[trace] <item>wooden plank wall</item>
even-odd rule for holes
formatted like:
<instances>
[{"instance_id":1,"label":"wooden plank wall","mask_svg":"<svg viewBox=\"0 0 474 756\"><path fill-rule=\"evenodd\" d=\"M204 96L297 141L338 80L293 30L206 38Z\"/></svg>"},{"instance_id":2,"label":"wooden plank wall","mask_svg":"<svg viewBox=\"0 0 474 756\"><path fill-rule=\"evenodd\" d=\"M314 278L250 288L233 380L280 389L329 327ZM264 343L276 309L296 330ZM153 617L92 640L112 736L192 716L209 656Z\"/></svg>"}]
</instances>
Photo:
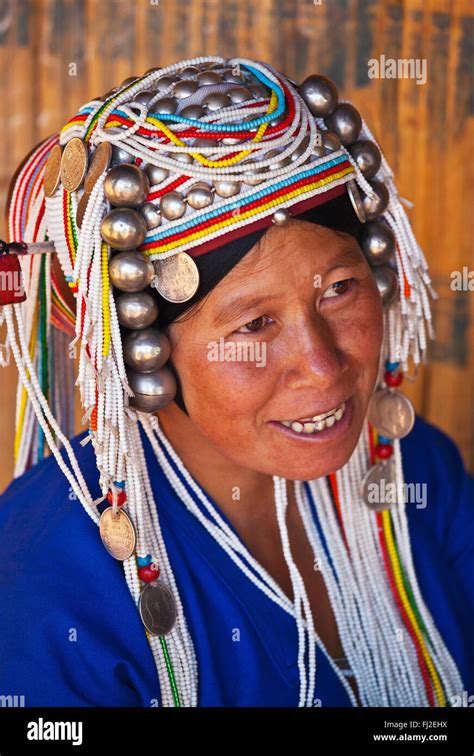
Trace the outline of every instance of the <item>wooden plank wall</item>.
<instances>
[{"instance_id":1,"label":"wooden plank wall","mask_svg":"<svg viewBox=\"0 0 474 756\"><path fill-rule=\"evenodd\" d=\"M47 0L3 0L0 5L0 99L2 106L0 165L1 237L5 236L3 213L9 180L21 159L36 143L61 127L83 102L147 68L205 54L249 57L268 61L298 82L312 72L325 73L334 79L343 94L360 108L396 174L400 194L415 203L410 213L415 232L430 262L433 280L440 296L433 309L438 340L431 350L431 364L420 371L417 382L404 384L419 413L449 433L459 444L468 467L474 469L473 359L474 293L450 290L451 272L472 265L473 145L473 6L469 0L279 0ZM0 417L0 489L11 478L15 386L14 369L0 371L1 388ZM426 58L428 82L421 86L412 79L368 79L366 62L383 54L388 58Z\"/></svg>"}]
</instances>

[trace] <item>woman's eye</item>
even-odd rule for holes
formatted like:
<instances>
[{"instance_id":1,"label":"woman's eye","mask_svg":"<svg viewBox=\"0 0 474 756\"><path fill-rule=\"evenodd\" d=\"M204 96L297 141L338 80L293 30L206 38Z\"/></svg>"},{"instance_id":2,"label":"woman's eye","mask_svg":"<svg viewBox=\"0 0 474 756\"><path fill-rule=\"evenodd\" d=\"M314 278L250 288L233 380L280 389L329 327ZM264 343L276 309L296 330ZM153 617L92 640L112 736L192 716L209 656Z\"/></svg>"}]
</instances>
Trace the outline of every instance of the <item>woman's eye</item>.
<instances>
[{"instance_id":1,"label":"woman's eye","mask_svg":"<svg viewBox=\"0 0 474 756\"><path fill-rule=\"evenodd\" d=\"M243 326L236 330L235 333L254 333L260 331L267 324L266 321L271 319L266 316L260 316L247 323Z\"/></svg>"},{"instance_id":2,"label":"woman's eye","mask_svg":"<svg viewBox=\"0 0 474 756\"><path fill-rule=\"evenodd\" d=\"M323 294L322 299L339 297L344 294L350 289L354 279L350 278L335 282L329 286Z\"/></svg>"}]
</instances>

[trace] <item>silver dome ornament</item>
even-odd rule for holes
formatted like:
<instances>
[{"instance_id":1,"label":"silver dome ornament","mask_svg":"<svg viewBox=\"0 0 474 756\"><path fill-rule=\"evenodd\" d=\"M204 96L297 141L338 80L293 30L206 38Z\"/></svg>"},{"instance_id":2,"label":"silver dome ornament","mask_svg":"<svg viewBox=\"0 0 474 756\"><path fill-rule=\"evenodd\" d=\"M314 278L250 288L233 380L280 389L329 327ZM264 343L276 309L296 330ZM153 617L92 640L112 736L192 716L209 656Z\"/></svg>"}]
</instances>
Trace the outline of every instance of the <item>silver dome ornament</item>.
<instances>
[{"instance_id":1,"label":"silver dome ornament","mask_svg":"<svg viewBox=\"0 0 474 756\"><path fill-rule=\"evenodd\" d=\"M198 182L192 185L187 191L187 197L186 197L188 205L194 209L201 209L213 203L213 194L210 185L203 182Z\"/></svg>"},{"instance_id":2,"label":"silver dome ornament","mask_svg":"<svg viewBox=\"0 0 474 756\"><path fill-rule=\"evenodd\" d=\"M163 76L157 81L153 83L158 93L164 92L169 89L172 84L176 82L176 78L173 76Z\"/></svg>"},{"instance_id":3,"label":"silver dome ornament","mask_svg":"<svg viewBox=\"0 0 474 756\"><path fill-rule=\"evenodd\" d=\"M283 113L278 116L274 118L269 122L269 126L273 128L281 123L287 118L287 113Z\"/></svg>"},{"instance_id":4,"label":"silver dome ornament","mask_svg":"<svg viewBox=\"0 0 474 756\"><path fill-rule=\"evenodd\" d=\"M243 178L243 182L251 186L255 186L267 180L268 176L266 174L267 172L267 168L260 168L254 167L244 171ZM253 163L254 161L251 160L247 161L243 161L242 166L248 163Z\"/></svg>"},{"instance_id":5,"label":"silver dome ornament","mask_svg":"<svg viewBox=\"0 0 474 756\"><path fill-rule=\"evenodd\" d=\"M135 163L135 157L124 148L118 144L111 142L112 148L112 162L115 164L120 164ZM106 130L108 134L118 134L122 133L122 129L115 127L111 127Z\"/></svg>"},{"instance_id":6,"label":"silver dome ornament","mask_svg":"<svg viewBox=\"0 0 474 756\"><path fill-rule=\"evenodd\" d=\"M205 107L207 111L214 112L222 109L232 104L232 103L228 95L224 93L214 92L216 93L211 93L206 96L201 103L203 107Z\"/></svg>"},{"instance_id":7,"label":"silver dome ornament","mask_svg":"<svg viewBox=\"0 0 474 756\"><path fill-rule=\"evenodd\" d=\"M315 145L313 149L312 154L317 158L325 157L327 153L327 150L325 146L323 141L322 132L318 131L316 137Z\"/></svg>"},{"instance_id":8,"label":"silver dome ornament","mask_svg":"<svg viewBox=\"0 0 474 756\"><path fill-rule=\"evenodd\" d=\"M146 202L140 207L139 211L144 219L149 230L158 227L161 223L161 215L157 206L152 202Z\"/></svg>"},{"instance_id":9,"label":"silver dome ornament","mask_svg":"<svg viewBox=\"0 0 474 756\"><path fill-rule=\"evenodd\" d=\"M109 274L112 284L121 291L128 292L138 292L143 290L151 284L154 276L154 269L150 260L142 253L138 251L127 251L118 253L112 257L109 262Z\"/></svg>"},{"instance_id":10,"label":"silver dome ornament","mask_svg":"<svg viewBox=\"0 0 474 756\"><path fill-rule=\"evenodd\" d=\"M168 156L177 161L188 165L192 164L194 161L193 157L188 153L184 153L180 152L182 153L168 153Z\"/></svg>"},{"instance_id":11,"label":"silver dome ornament","mask_svg":"<svg viewBox=\"0 0 474 756\"><path fill-rule=\"evenodd\" d=\"M153 186L161 183L169 177L169 170L163 167L151 164L148 164L144 170L149 178L150 186Z\"/></svg>"},{"instance_id":12,"label":"silver dome ornament","mask_svg":"<svg viewBox=\"0 0 474 756\"><path fill-rule=\"evenodd\" d=\"M263 85L258 84L256 85L249 85L249 89L253 95L257 99L268 99L270 96L270 90Z\"/></svg>"},{"instance_id":13,"label":"silver dome ornament","mask_svg":"<svg viewBox=\"0 0 474 756\"><path fill-rule=\"evenodd\" d=\"M286 166L291 163L291 159L288 155L285 158L279 159L282 151L281 149L273 149L264 155L265 160L276 158L268 167L268 171L274 171Z\"/></svg>"},{"instance_id":14,"label":"silver dome ornament","mask_svg":"<svg viewBox=\"0 0 474 756\"><path fill-rule=\"evenodd\" d=\"M156 91L145 91L137 93L134 97L133 102L142 104L148 106L150 101L157 95Z\"/></svg>"},{"instance_id":15,"label":"silver dome ornament","mask_svg":"<svg viewBox=\"0 0 474 756\"><path fill-rule=\"evenodd\" d=\"M137 76L131 76L123 80L119 86L119 89L122 89L135 82L141 77Z\"/></svg>"},{"instance_id":16,"label":"silver dome ornament","mask_svg":"<svg viewBox=\"0 0 474 756\"><path fill-rule=\"evenodd\" d=\"M199 85L202 86L222 83L222 76L215 71L208 70L200 73L197 78Z\"/></svg>"},{"instance_id":17,"label":"silver dome ornament","mask_svg":"<svg viewBox=\"0 0 474 756\"><path fill-rule=\"evenodd\" d=\"M252 93L246 87L240 86L236 86L231 88L228 92L228 96L232 102L232 103L237 104L253 99Z\"/></svg>"},{"instance_id":18,"label":"silver dome ornament","mask_svg":"<svg viewBox=\"0 0 474 756\"><path fill-rule=\"evenodd\" d=\"M128 383L135 395L129 399L130 406L142 412L155 412L161 409L172 401L176 395L177 387L175 376L169 368L165 366L156 371L148 373L140 373L128 368L127 373Z\"/></svg>"},{"instance_id":19,"label":"silver dome ornament","mask_svg":"<svg viewBox=\"0 0 474 756\"><path fill-rule=\"evenodd\" d=\"M148 291L142 291L140 292L131 292L121 293L116 299L116 305L117 317L120 324L126 328L136 330L147 328L155 322L158 316L158 307L155 297Z\"/></svg>"},{"instance_id":20,"label":"silver dome ornament","mask_svg":"<svg viewBox=\"0 0 474 756\"><path fill-rule=\"evenodd\" d=\"M232 179L218 179L220 180L215 180L213 184L216 194L221 197L226 198L233 196L237 194L241 191L241 183Z\"/></svg>"},{"instance_id":21,"label":"silver dome ornament","mask_svg":"<svg viewBox=\"0 0 474 756\"><path fill-rule=\"evenodd\" d=\"M370 179L374 177L380 168L381 162L381 154L377 146L369 140L363 139L357 141L348 148L348 150L356 162L360 170L366 179Z\"/></svg>"},{"instance_id":22,"label":"silver dome ornament","mask_svg":"<svg viewBox=\"0 0 474 756\"><path fill-rule=\"evenodd\" d=\"M383 306L388 307L396 300L399 290L398 276L394 270L388 265L373 266L373 273L382 301Z\"/></svg>"},{"instance_id":23,"label":"silver dome ornament","mask_svg":"<svg viewBox=\"0 0 474 756\"><path fill-rule=\"evenodd\" d=\"M154 103L153 102L152 111L153 114L163 114L172 115L176 112L177 106L177 100L173 97L166 97L159 99Z\"/></svg>"},{"instance_id":24,"label":"silver dome ornament","mask_svg":"<svg viewBox=\"0 0 474 756\"><path fill-rule=\"evenodd\" d=\"M143 218L136 210L129 208L114 208L103 219L101 225L101 234L103 239L113 248L122 251L131 250L135 249L141 245L145 238L147 230L146 224Z\"/></svg>"},{"instance_id":25,"label":"silver dome ornament","mask_svg":"<svg viewBox=\"0 0 474 756\"><path fill-rule=\"evenodd\" d=\"M235 69L229 68L223 70L222 77L225 82L241 84L245 83L245 78L243 74L244 73L236 74L234 72Z\"/></svg>"},{"instance_id":26,"label":"silver dome ornament","mask_svg":"<svg viewBox=\"0 0 474 756\"><path fill-rule=\"evenodd\" d=\"M168 220L176 220L182 217L186 211L186 204L184 199L180 193L176 191L172 191L162 195L160 202L160 211L162 216Z\"/></svg>"},{"instance_id":27,"label":"silver dome ornament","mask_svg":"<svg viewBox=\"0 0 474 756\"><path fill-rule=\"evenodd\" d=\"M362 125L362 120L360 114L351 103L340 103L331 115L324 119L327 129L335 133L340 139L343 145L350 145L358 139Z\"/></svg>"},{"instance_id":28,"label":"silver dome ornament","mask_svg":"<svg viewBox=\"0 0 474 756\"><path fill-rule=\"evenodd\" d=\"M289 220L291 216L287 208L278 208L273 214L272 219L272 223L277 226L281 226L286 224Z\"/></svg>"},{"instance_id":29,"label":"silver dome ornament","mask_svg":"<svg viewBox=\"0 0 474 756\"><path fill-rule=\"evenodd\" d=\"M194 148L211 147L215 147L219 145L219 141L216 139L196 138L191 146L194 152Z\"/></svg>"},{"instance_id":30,"label":"silver dome ornament","mask_svg":"<svg viewBox=\"0 0 474 756\"><path fill-rule=\"evenodd\" d=\"M364 208L366 213L367 220L375 220L376 218L384 213L389 203L389 194L388 189L384 182L374 179L369 182L373 190L374 194L370 196L366 194L363 199Z\"/></svg>"},{"instance_id":31,"label":"silver dome ornament","mask_svg":"<svg viewBox=\"0 0 474 756\"><path fill-rule=\"evenodd\" d=\"M246 141L246 139L244 138L224 137L221 141L222 145L230 146L234 146L242 143Z\"/></svg>"},{"instance_id":32,"label":"silver dome ornament","mask_svg":"<svg viewBox=\"0 0 474 756\"><path fill-rule=\"evenodd\" d=\"M346 186L347 190L351 203L359 221L362 223L366 223L366 216L362 198L355 180L353 178L347 182Z\"/></svg>"},{"instance_id":33,"label":"silver dome ornament","mask_svg":"<svg viewBox=\"0 0 474 756\"><path fill-rule=\"evenodd\" d=\"M188 97L195 93L199 87L198 83L196 81L188 80L181 80L176 83L173 90L173 96L179 99L183 99Z\"/></svg>"},{"instance_id":34,"label":"silver dome ornament","mask_svg":"<svg viewBox=\"0 0 474 756\"><path fill-rule=\"evenodd\" d=\"M180 71L179 74L182 79L192 79L197 76L200 72L199 68L195 66L187 66Z\"/></svg>"},{"instance_id":35,"label":"silver dome ornament","mask_svg":"<svg viewBox=\"0 0 474 756\"><path fill-rule=\"evenodd\" d=\"M299 87L299 93L314 117L322 118L326 118L332 114L337 106L339 97L336 85L328 78L322 75L309 75L302 83Z\"/></svg>"},{"instance_id":36,"label":"silver dome ornament","mask_svg":"<svg viewBox=\"0 0 474 756\"><path fill-rule=\"evenodd\" d=\"M143 77L144 77L149 74L157 71L162 70L162 67L153 67L151 68L150 68L144 72Z\"/></svg>"},{"instance_id":37,"label":"silver dome ornament","mask_svg":"<svg viewBox=\"0 0 474 756\"><path fill-rule=\"evenodd\" d=\"M195 104L193 105L189 105L180 110L179 115L188 118L197 120L204 116L206 112L199 104Z\"/></svg>"},{"instance_id":38,"label":"silver dome ornament","mask_svg":"<svg viewBox=\"0 0 474 756\"><path fill-rule=\"evenodd\" d=\"M160 369L169 359L171 350L169 341L165 334L156 328L151 327L137 331L133 331L128 334L123 341L123 351L124 359L127 365L138 372L143 373L153 372Z\"/></svg>"},{"instance_id":39,"label":"silver dome ornament","mask_svg":"<svg viewBox=\"0 0 474 756\"><path fill-rule=\"evenodd\" d=\"M387 263L395 251L395 238L393 233L389 226L382 221L369 221L365 225L361 243L362 249L370 265L381 265Z\"/></svg>"},{"instance_id":40,"label":"silver dome ornament","mask_svg":"<svg viewBox=\"0 0 474 756\"><path fill-rule=\"evenodd\" d=\"M330 131L322 131L322 142L327 154L339 150L342 146L340 138L334 133Z\"/></svg>"},{"instance_id":41,"label":"silver dome ornament","mask_svg":"<svg viewBox=\"0 0 474 756\"><path fill-rule=\"evenodd\" d=\"M291 162L296 160L303 155L303 154L307 149L310 141L310 137L307 133L298 146L296 147L291 155Z\"/></svg>"},{"instance_id":42,"label":"silver dome ornament","mask_svg":"<svg viewBox=\"0 0 474 756\"><path fill-rule=\"evenodd\" d=\"M104 183L104 191L106 198L110 201L112 205L119 207L136 207L142 204L147 198L150 188L148 175L136 165L124 164L113 167L108 171Z\"/></svg>"}]
</instances>

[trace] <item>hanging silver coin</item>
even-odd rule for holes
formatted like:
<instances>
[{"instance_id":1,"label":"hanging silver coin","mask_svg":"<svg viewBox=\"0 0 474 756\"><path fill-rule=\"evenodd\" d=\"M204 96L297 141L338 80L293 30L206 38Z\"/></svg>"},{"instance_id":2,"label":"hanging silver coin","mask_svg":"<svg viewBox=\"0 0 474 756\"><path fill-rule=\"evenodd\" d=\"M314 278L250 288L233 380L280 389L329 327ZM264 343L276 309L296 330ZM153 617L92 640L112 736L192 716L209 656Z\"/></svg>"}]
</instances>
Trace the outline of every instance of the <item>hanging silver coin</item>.
<instances>
[{"instance_id":1,"label":"hanging silver coin","mask_svg":"<svg viewBox=\"0 0 474 756\"><path fill-rule=\"evenodd\" d=\"M361 485L361 496L366 506L373 511L380 512L390 508L395 505L404 503L398 497L396 482L396 471L394 462L391 460L384 460L375 464L368 470L363 479Z\"/></svg>"},{"instance_id":2,"label":"hanging silver coin","mask_svg":"<svg viewBox=\"0 0 474 756\"><path fill-rule=\"evenodd\" d=\"M112 507L108 507L101 515L99 525L100 536L105 547L111 556L118 560L123 561L131 557L135 550L136 542L136 533L132 522L128 516L122 509L118 509L115 515Z\"/></svg>"},{"instance_id":3,"label":"hanging silver coin","mask_svg":"<svg viewBox=\"0 0 474 756\"><path fill-rule=\"evenodd\" d=\"M180 303L191 299L198 289L199 283L199 272L196 264L191 256L185 252L179 252L174 255L163 260L158 260L154 261L154 266L156 275L155 282L155 286L160 295L168 301Z\"/></svg>"},{"instance_id":4,"label":"hanging silver coin","mask_svg":"<svg viewBox=\"0 0 474 756\"><path fill-rule=\"evenodd\" d=\"M348 194L353 207L356 214L358 218L361 223L365 223L366 219L366 215L365 210L361 196L357 185L355 180L349 180L346 185Z\"/></svg>"},{"instance_id":5,"label":"hanging silver coin","mask_svg":"<svg viewBox=\"0 0 474 756\"><path fill-rule=\"evenodd\" d=\"M415 413L412 402L403 394L393 389L381 389L373 394L370 402L367 416L369 421L373 424L379 434L391 439L400 439L406 436L412 430L415 420Z\"/></svg>"},{"instance_id":6,"label":"hanging silver coin","mask_svg":"<svg viewBox=\"0 0 474 756\"><path fill-rule=\"evenodd\" d=\"M157 636L169 634L173 629L176 623L177 613L176 603L173 594L166 584L160 580L147 584L140 594L138 606L142 621L147 630L153 635Z\"/></svg>"}]
</instances>

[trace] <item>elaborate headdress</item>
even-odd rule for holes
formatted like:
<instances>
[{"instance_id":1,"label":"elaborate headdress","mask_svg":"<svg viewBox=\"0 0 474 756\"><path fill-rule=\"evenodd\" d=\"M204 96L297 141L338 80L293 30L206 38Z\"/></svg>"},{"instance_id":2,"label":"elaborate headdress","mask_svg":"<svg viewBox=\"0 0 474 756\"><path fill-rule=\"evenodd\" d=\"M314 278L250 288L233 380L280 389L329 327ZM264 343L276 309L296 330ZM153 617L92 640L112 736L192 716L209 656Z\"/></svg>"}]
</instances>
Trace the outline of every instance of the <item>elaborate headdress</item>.
<instances>
[{"instance_id":1,"label":"elaborate headdress","mask_svg":"<svg viewBox=\"0 0 474 756\"><path fill-rule=\"evenodd\" d=\"M275 224L347 193L363 229L361 247L372 267L384 305L384 341L380 377L360 440L349 462L334 475L305 484L325 537L310 522L301 484L296 484L297 500L311 543L319 557L346 654L356 677L362 705L443 705L461 687L459 674L420 595L412 562L401 482L403 478L399 440L411 430L415 412L398 388L411 356L415 366L425 358L426 330L431 337L430 284L425 258L413 234L385 158L355 106L339 98L335 85L323 75L310 75L300 86L264 62L210 55L150 70L84 105L59 133L43 141L29 156L16 177L11 199L9 252L18 254L25 282L26 300L13 291L3 299L10 346L21 374L17 409L16 476L41 456L45 439L86 511L99 526L104 545L123 565L130 591L140 611L157 666L163 705L197 705L198 683L195 652L163 539L146 467L140 431L141 424L172 486L185 504L258 585L263 573L191 478L164 435L155 414L175 397L176 380L166 363L171 352L165 334L157 328L160 301L189 302L199 288L198 258L228 241ZM299 629L300 705L313 705L315 677L314 629L306 595L285 539L286 482L274 475L277 515L295 593L294 606L269 579L266 592L295 617ZM80 357L77 382L97 462L104 502L93 501L67 437L72 433L68 385L74 348ZM75 320L57 282L50 255L33 253L49 248L56 252L77 303ZM373 502L367 492L381 477L398 486L395 502ZM188 485L213 517L209 522L185 487ZM396 643L395 628L406 630L406 643ZM11 254L0 257L3 265L15 266Z\"/></svg>"}]
</instances>

